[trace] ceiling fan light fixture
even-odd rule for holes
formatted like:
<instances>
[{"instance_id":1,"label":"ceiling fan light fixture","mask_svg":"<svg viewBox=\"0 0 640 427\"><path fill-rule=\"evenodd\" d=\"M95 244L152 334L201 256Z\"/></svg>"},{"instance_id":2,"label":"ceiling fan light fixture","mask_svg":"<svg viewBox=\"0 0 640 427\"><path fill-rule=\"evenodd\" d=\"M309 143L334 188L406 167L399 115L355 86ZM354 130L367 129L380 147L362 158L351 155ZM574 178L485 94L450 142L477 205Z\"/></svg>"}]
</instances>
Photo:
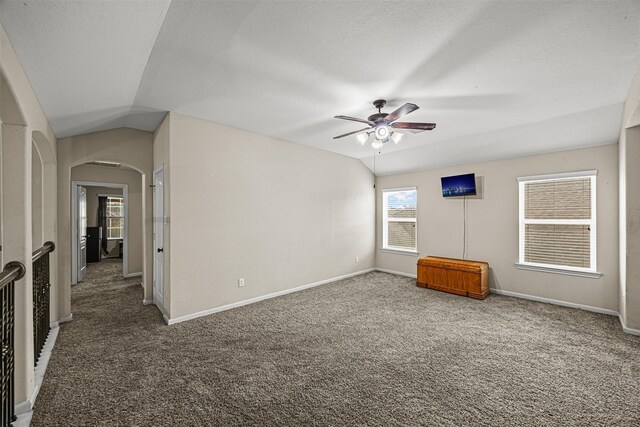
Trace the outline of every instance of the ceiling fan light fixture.
<instances>
[{"instance_id":1,"label":"ceiling fan light fixture","mask_svg":"<svg viewBox=\"0 0 640 427\"><path fill-rule=\"evenodd\" d=\"M356 135L357 140L358 140L363 147L369 138L369 134L367 133L360 133Z\"/></svg>"},{"instance_id":2,"label":"ceiling fan light fixture","mask_svg":"<svg viewBox=\"0 0 640 427\"><path fill-rule=\"evenodd\" d=\"M385 126L377 126L375 130L375 135L376 139L380 140L384 140L389 137L389 129Z\"/></svg>"},{"instance_id":3,"label":"ceiling fan light fixture","mask_svg":"<svg viewBox=\"0 0 640 427\"><path fill-rule=\"evenodd\" d=\"M339 135L334 137L334 140L353 135L356 135L357 140L364 146L370 141L373 148L378 149L391 140L397 145L403 137L404 133L408 131L415 133L434 129L437 125L433 123L402 122L397 120L418 109L417 105L410 103L406 103L390 113L382 113L381 110L387 101L380 99L373 102L375 108L378 109L378 113L371 115L366 119L340 115L334 117L338 119L366 123L368 127Z\"/></svg>"},{"instance_id":4,"label":"ceiling fan light fixture","mask_svg":"<svg viewBox=\"0 0 640 427\"><path fill-rule=\"evenodd\" d=\"M391 140L396 144L398 144L402 138L403 136L403 134L398 132L393 132L391 135Z\"/></svg>"}]
</instances>

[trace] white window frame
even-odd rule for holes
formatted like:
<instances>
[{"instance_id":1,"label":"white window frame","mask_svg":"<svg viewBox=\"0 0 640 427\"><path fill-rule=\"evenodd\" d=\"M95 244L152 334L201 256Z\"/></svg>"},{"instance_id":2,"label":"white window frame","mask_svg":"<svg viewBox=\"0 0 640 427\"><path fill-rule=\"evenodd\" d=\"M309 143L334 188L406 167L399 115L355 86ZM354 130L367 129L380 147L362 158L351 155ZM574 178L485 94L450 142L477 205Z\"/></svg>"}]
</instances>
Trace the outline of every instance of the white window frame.
<instances>
[{"instance_id":1,"label":"white window frame","mask_svg":"<svg viewBox=\"0 0 640 427\"><path fill-rule=\"evenodd\" d=\"M109 235L109 219L121 219L122 221L121 233L121 237L106 237L110 241L123 240L125 232L124 224L125 220L125 201L123 195L107 195L107 214L106 218L107 222L107 236ZM108 216L108 204L110 199L120 199L122 204L123 216ZM115 226L111 228L116 228Z\"/></svg>"},{"instance_id":2,"label":"white window frame","mask_svg":"<svg viewBox=\"0 0 640 427\"><path fill-rule=\"evenodd\" d=\"M597 278L603 275L597 271L597 246L596 241L597 231L596 208L596 184L597 170L587 170L574 172L518 177L519 187L519 259L515 266L521 269L532 270L588 277ZM525 262L525 230L527 224L575 225L588 225L590 229L590 268L585 268L550 264ZM555 181L575 178L589 178L591 195L591 219L525 219L525 184L531 182Z\"/></svg>"},{"instance_id":3,"label":"white window frame","mask_svg":"<svg viewBox=\"0 0 640 427\"><path fill-rule=\"evenodd\" d=\"M382 189L382 246L381 250L387 252L397 253L410 255L414 255L418 254L418 223L417 219L418 213L418 198L417 187L404 187L398 188ZM392 222L411 222L415 224L415 239L416 245L415 249L407 249L399 247L389 246L388 243L388 223L389 221L386 208L389 193L402 192L404 191L416 191L416 218L396 218L392 219Z\"/></svg>"}]
</instances>

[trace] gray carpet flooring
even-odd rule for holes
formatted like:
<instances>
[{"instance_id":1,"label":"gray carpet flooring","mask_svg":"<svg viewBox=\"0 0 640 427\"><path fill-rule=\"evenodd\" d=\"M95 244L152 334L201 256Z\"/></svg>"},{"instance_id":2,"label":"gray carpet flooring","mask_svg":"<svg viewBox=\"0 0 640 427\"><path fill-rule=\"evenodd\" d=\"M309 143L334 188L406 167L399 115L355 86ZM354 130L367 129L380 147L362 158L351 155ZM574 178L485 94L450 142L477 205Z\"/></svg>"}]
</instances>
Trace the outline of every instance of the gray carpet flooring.
<instances>
[{"instance_id":1,"label":"gray carpet flooring","mask_svg":"<svg viewBox=\"0 0 640 427\"><path fill-rule=\"evenodd\" d=\"M485 426L640 426L640 338L621 333L619 322L611 316L494 295L483 302L416 287L412 279L375 272L167 327L154 306L142 306L142 290L137 279L119 279L121 264L111 261L90 267L87 280L72 289L73 322L62 325L32 420L32 426Z\"/></svg>"}]
</instances>

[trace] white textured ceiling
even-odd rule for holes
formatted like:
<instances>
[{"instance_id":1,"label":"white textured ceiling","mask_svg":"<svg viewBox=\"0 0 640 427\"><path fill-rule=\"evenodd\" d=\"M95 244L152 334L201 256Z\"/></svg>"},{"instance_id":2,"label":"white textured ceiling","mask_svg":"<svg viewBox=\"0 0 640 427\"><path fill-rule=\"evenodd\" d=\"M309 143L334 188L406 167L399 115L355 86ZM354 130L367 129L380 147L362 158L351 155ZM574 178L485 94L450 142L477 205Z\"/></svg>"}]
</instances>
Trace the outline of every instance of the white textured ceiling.
<instances>
[{"instance_id":1,"label":"white textured ceiling","mask_svg":"<svg viewBox=\"0 0 640 427\"><path fill-rule=\"evenodd\" d=\"M398 147L387 143L376 160L377 173L385 174L616 142L619 130L622 104L634 73L640 66L640 1L487 1L465 2L423 1L416 2L326 1L172 1L0 1L0 19L46 113L59 137L123 126L153 131L168 110L359 158L371 167L372 147L361 147L352 136L334 142L331 137L365 126L331 118L338 114L365 117L375 112L370 102L379 97L390 99L386 112L408 101L421 106L405 120L437 122L436 130L405 137Z\"/></svg>"}]
</instances>

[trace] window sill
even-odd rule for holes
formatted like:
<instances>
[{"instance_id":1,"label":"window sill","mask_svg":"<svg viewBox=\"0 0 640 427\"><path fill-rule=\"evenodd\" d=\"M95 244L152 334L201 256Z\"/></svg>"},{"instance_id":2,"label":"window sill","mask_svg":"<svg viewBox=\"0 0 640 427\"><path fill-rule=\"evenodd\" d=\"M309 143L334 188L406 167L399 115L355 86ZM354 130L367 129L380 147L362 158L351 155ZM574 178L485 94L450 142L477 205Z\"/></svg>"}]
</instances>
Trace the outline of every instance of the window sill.
<instances>
[{"instance_id":1,"label":"window sill","mask_svg":"<svg viewBox=\"0 0 640 427\"><path fill-rule=\"evenodd\" d=\"M396 254L411 256L418 256L418 252L417 251L407 250L398 249L384 248L380 248L381 252Z\"/></svg>"},{"instance_id":2,"label":"window sill","mask_svg":"<svg viewBox=\"0 0 640 427\"><path fill-rule=\"evenodd\" d=\"M108 241L116 241L123 240L123 238L107 238Z\"/></svg>"},{"instance_id":3,"label":"window sill","mask_svg":"<svg viewBox=\"0 0 640 427\"><path fill-rule=\"evenodd\" d=\"M591 278L596 279L600 278L603 274L599 272L591 272L576 270L565 268L545 267L527 264L515 263L516 268L524 270L529 270L557 274L561 274L574 276Z\"/></svg>"}]
</instances>

